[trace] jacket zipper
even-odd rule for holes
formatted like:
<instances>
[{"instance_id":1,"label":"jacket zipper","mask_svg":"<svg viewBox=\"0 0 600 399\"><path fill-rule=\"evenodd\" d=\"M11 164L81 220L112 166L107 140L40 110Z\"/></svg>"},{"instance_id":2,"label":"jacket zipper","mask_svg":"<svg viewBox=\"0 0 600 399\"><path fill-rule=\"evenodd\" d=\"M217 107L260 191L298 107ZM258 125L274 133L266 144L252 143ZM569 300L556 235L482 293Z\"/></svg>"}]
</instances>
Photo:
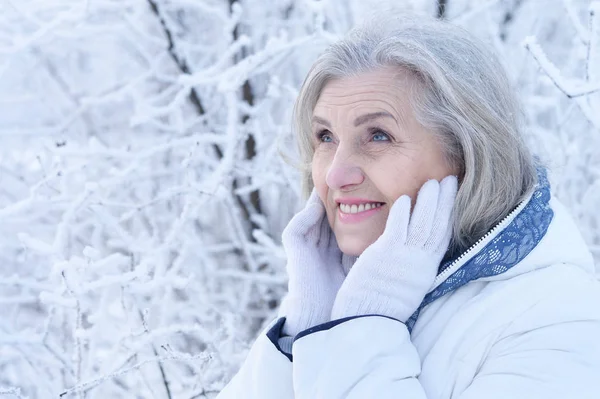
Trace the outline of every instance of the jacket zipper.
<instances>
[{"instance_id":1,"label":"jacket zipper","mask_svg":"<svg viewBox=\"0 0 600 399\"><path fill-rule=\"evenodd\" d=\"M505 228L514 218L516 214L520 213L530 200L533 194L533 192L524 200L500 222L468 249L464 252L441 273L437 275L429 292L431 292L436 288L452 274L465 264L470 258L473 252L479 252L484 246L488 244L498 231Z\"/></svg>"}]
</instances>

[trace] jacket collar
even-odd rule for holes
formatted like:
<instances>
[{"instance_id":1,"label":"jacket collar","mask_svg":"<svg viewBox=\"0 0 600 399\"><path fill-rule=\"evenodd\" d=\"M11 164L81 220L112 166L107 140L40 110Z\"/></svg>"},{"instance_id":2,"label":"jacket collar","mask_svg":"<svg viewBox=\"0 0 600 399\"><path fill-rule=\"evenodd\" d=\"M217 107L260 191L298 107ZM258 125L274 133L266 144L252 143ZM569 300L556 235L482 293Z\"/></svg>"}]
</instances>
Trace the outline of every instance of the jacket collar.
<instances>
[{"instance_id":1,"label":"jacket collar","mask_svg":"<svg viewBox=\"0 0 600 399\"><path fill-rule=\"evenodd\" d=\"M484 239L461 255L444 263L440 268L438 278L443 277L442 281L434 286L435 288L426 295L418 310L411 317L406 324L411 331L422 309L432 302L474 280L503 274L519 263L536 247L545 235L555 213L550 206L551 193L546 170L538 167L538 183L534 192L526 202L517 207L515 214L511 214L505 222L501 222L502 228L494 228Z\"/></svg>"}]
</instances>

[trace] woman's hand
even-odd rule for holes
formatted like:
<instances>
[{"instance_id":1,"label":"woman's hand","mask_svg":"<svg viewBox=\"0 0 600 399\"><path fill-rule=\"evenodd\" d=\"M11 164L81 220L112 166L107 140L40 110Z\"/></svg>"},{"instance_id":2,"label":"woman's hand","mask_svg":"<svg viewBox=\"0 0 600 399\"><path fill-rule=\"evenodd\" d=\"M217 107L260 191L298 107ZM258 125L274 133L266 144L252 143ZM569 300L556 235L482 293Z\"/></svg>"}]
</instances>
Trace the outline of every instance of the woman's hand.
<instances>
[{"instance_id":1,"label":"woman's hand","mask_svg":"<svg viewBox=\"0 0 600 399\"><path fill-rule=\"evenodd\" d=\"M412 216L410 215L411 199L407 196L403 196L396 200L390 211L384 232L380 237L361 254L346 278L336 297L332 312L332 320L350 316L373 314L388 316L404 322L415 312L433 283L441 261L448 248L452 232L452 212L457 191L457 180L455 176L448 176L439 183L434 180L427 181L420 189Z\"/></svg>"},{"instance_id":2,"label":"woman's hand","mask_svg":"<svg viewBox=\"0 0 600 399\"><path fill-rule=\"evenodd\" d=\"M301 331L319 324L329 321L334 300L350 266L356 258L343 255L338 246L337 242L328 222L324 206L314 189L304 209L294 216L284 230L282 236L282 242L288 259L287 270L289 278L288 289L288 294L283 300L280 308L279 315L287 318L282 331L287 335L295 335Z\"/></svg>"}]
</instances>

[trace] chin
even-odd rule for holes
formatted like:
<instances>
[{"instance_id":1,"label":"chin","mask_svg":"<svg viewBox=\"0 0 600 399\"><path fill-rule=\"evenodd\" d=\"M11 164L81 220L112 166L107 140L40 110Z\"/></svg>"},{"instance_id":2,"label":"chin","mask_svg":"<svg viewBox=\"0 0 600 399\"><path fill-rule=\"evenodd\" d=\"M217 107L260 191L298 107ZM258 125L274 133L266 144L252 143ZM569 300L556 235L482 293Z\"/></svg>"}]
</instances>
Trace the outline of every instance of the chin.
<instances>
[{"instance_id":1,"label":"chin","mask_svg":"<svg viewBox=\"0 0 600 399\"><path fill-rule=\"evenodd\" d=\"M366 239L355 238L345 237L338 241L338 245L340 249L345 255L352 256L360 256L363 252L370 244Z\"/></svg>"}]
</instances>

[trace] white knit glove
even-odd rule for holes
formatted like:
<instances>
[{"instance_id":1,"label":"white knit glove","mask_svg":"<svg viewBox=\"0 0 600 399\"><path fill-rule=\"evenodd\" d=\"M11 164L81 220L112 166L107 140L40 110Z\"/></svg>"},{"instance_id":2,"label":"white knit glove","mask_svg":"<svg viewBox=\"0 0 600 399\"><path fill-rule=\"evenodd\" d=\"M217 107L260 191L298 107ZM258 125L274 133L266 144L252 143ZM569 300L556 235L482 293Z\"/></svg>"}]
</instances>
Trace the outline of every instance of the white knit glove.
<instances>
[{"instance_id":1,"label":"white knit glove","mask_svg":"<svg viewBox=\"0 0 600 399\"><path fill-rule=\"evenodd\" d=\"M362 253L348 274L336 297L332 311L332 320L350 316L373 314L388 316L404 322L415 312L434 282L441 261L448 248L452 232L452 211L457 191L457 180L455 176L448 176L440 183L431 179L423 185L418 194L416 203L411 217L410 211L411 201L408 196L402 196L394 203L390 211L383 234Z\"/></svg>"},{"instance_id":2,"label":"white knit glove","mask_svg":"<svg viewBox=\"0 0 600 399\"><path fill-rule=\"evenodd\" d=\"M331 311L335 297L345 277L356 258L342 254L327 219L324 206L314 189L303 210L294 216L282 233L282 242L288 259L287 270L289 278L288 287L288 294L282 302L279 312L279 317L286 317L283 329L284 334L293 336L306 329L330 320Z\"/></svg>"}]
</instances>

